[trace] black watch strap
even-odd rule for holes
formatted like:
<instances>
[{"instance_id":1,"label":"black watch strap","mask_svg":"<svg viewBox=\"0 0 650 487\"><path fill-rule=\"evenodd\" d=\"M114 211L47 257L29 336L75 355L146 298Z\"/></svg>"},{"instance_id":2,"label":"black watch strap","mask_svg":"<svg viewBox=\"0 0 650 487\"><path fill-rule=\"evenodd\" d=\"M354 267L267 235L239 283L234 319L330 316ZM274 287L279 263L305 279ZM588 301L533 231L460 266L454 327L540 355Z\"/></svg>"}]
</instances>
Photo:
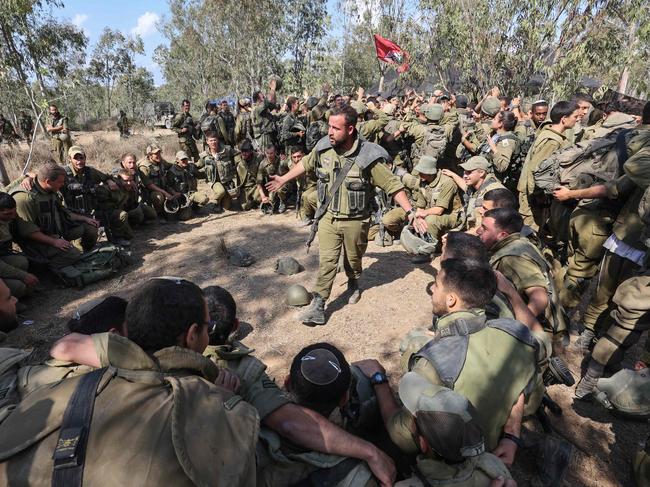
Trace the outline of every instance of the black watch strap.
<instances>
[{"instance_id":1,"label":"black watch strap","mask_svg":"<svg viewBox=\"0 0 650 487\"><path fill-rule=\"evenodd\" d=\"M373 386L383 384L388 382L388 378L387 378L386 374L385 374L381 372L377 372L370 377L370 382Z\"/></svg>"},{"instance_id":2,"label":"black watch strap","mask_svg":"<svg viewBox=\"0 0 650 487\"><path fill-rule=\"evenodd\" d=\"M522 439L518 437L509 433L504 433L502 436L503 439L507 439L513 442L517 445L517 447L523 448L523 444Z\"/></svg>"}]
</instances>

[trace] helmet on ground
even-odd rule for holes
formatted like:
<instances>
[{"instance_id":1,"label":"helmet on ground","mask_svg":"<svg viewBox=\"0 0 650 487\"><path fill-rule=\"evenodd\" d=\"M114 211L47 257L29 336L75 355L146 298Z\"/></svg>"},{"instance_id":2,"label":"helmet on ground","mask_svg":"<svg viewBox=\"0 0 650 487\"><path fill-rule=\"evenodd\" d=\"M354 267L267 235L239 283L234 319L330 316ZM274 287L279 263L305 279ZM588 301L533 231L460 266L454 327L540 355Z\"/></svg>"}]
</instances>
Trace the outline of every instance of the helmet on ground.
<instances>
[{"instance_id":1,"label":"helmet on ground","mask_svg":"<svg viewBox=\"0 0 650 487\"><path fill-rule=\"evenodd\" d=\"M251 265L255 262L254 258L245 248L236 247L229 250L228 255L228 260L230 264L235 266L242 267L247 267Z\"/></svg>"},{"instance_id":2,"label":"helmet on ground","mask_svg":"<svg viewBox=\"0 0 650 487\"><path fill-rule=\"evenodd\" d=\"M609 378L602 378L598 380L597 389L601 392L595 397L602 402L611 404L612 409L625 415L641 418L650 418L650 369L646 368L637 371L628 369L621 370Z\"/></svg>"},{"instance_id":3,"label":"helmet on ground","mask_svg":"<svg viewBox=\"0 0 650 487\"><path fill-rule=\"evenodd\" d=\"M302 265L293 257L282 257L276 260L275 267L275 272L279 274L286 275L293 275L298 273L302 271L303 269Z\"/></svg>"},{"instance_id":4,"label":"helmet on ground","mask_svg":"<svg viewBox=\"0 0 650 487\"><path fill-rule=\"evenodd\" d=\"M420 255L432 255L436 250L438 243L437 239L433 238L429 233L422 235L417 234L411 226L405 226L402 231L400 237L400 242L403 247L409 254Z\"/></svg>"},{"instance_id":5,"label":"helmet on ground","mask_svg":"<svg viewBox=\"0 0 650 487\"><path fill-rule=\"evenodd\" d=\"M286 295L286 304L293 306L304 306L308 305L311 301L311 296L304 286L297 284L295 284L290 286L287 290Z\"/></svg>"}]
</instances>

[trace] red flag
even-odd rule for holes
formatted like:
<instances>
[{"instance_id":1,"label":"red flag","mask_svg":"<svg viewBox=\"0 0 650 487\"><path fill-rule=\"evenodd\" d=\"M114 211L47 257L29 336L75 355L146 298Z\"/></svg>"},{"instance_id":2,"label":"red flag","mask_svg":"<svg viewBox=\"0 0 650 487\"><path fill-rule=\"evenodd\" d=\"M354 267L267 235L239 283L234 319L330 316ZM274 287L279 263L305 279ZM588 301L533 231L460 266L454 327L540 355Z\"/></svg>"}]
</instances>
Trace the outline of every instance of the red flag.
<instances>
[{"instance_id":1,"label":"red flag","mask_svg":"<svg viewBox=\"0 0 650 487\"><path fill-rule=\"evenodd\" d=\"M390 64L398 64L397 73L404 73L410 68L408 63L410 59L408 52L405 51L399 46L393 42L377 34L374 34L374 39L377 55L379 59Z\"/></svg>"}]
</instances>

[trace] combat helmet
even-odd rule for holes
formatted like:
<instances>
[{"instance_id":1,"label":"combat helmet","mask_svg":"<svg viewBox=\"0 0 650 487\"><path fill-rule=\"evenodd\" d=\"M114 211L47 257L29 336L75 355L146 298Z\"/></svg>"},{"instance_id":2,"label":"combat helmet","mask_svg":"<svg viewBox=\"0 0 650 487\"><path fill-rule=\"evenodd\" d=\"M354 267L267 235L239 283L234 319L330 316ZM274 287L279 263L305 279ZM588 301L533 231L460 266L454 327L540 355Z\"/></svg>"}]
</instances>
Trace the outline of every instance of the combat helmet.
<instances>
[{"instance_id":1,"label":"combat helmet","mask_svg":"<svg viewBox=\"0 0 650 487\"><path fill-rule=\"evenodd\" d=\"M418 164L414 167L414 171L418 173L429 175L435 175L437 172L437 160L434 156L424 155L420 157Z\"/></svg>"},{"instance_id":2,"label":"combat helmet","mask_svg":"<svg viewBox=\"0 0 650 487\"><path fill-rule=\"evenodd\" d=\"M303 269L302 265L293 257L282 257L278 258L275 264L275 272L279 274L286 275L293 275L298 273L302 271Z\"/></svg>"},{"instance_id":3,"label":"combat helmet","mask_svg":"<svg viewBox=\"0 0 650 487\"><path fill-rule=\"evenodd\" d=\"M361 370L358 366L352 365L350 369L352 377L350 388L350 396L348 401L342 410L343 417L345 418L346 426L357 432L367 431L380 421L380 413L377 398L372 384L369 379Z\"/></svg>"},{"instance_id":4,"label":"combat helmet","mask_svg":"<svg viewBox=\"0 0 650 487\"><path fill-rule=\"evenodd\" d=\"M181 193L179 197L169 200L165 200L163 207L166 213L171 214L176 214L180 210L187 207L191 204L190 200L186 194Z\"/></svg>"},{"instance_id":5,"label":"combat helmet","mask_svg":"<svg viewBox=\"0 0 650 487\"><path fill-rule=\"evenodd\" d=\"M481 105L481 112L486 115L490 117L494 117L499 112L501 108L501 104L499 99L495 97L490 96L485 99Z\"/></svg>"},{"instance_id":6,"label":"combat helmet","mask_svg":"<svg viewBox=\"0 0 650 487\"><path fill-rule=\"evenodd\" d=\"M644 368L638 371L627 369L621 370L609 378L603 378L599 379L597 385L598 393L595 398L599 402L609 409L627 416L636 417L644 419L650 418L650 369Z\"/></svg>"},{"instance_id":7,"label":"combat helmet","mask_svg":"<svg viewBox=\"0 0 650 487\"><path fill-rule=\"evenodd\" d=\"M442 119L444 112L444 107L440 104L434 103L436 104L428 104L423 108L422 112L427 119L432 122L438 122Z\"/></svg>"},{"instance_id":8,"label":"combat helmet","mask_svg":"<svg viewBox=\"0 0 650 487\"><path fill-rule=\"evenodd\" d=\"M298 284L294 284L287 289L285 303L291 306L304 306L308 305L311 301L311 296L304 286Z\"/></svg>"},{"instance_id":9,"label":"combat helmet","mask_svg":"<svg viewBox=\"0 0 650 487\"><path fill-rule=\"evenodd\" d=\"M437 239L433 238L429 233L422 235L417 234L410 225L404 227L400 236L400 242L403 247L409 254L429 256L433 254L437 247L438 243Z\"/></svg>"}]
</instances>

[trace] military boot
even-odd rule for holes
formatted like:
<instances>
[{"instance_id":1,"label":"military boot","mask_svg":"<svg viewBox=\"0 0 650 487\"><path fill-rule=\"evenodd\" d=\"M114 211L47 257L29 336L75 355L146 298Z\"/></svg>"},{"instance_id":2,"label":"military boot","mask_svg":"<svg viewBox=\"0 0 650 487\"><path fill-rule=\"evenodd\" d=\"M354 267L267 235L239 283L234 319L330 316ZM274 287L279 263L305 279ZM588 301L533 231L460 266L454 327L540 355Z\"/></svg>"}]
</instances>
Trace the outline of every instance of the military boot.
<instances>
[{"instance_id":1,"label":"military boot","mask_svg":"<svg viewBox=\"0 0 650 487\"><path fill-rule=\"evenodd\" d=\"M302 323L309 326L320 325L325 324L324 302L323 298L317 293L314 293L309 307L299 314L299 318Z\"/></svg>"},{"instance_id":2,"label":"military boot","mask_svg":"<svg viewBox=\"0 0 650 487\"><path fill-rule=\"evenodd\" d=\"M348 304L355 304L360 300L361 291L358 285L358 280L354 279L348 279L348 288L347 288L349 295L350 293L348 300Z\"/></svg>"},{"instance_id":3,"label":"military boot","mask_svg":"<svg viewBox=\"0 0 650 487\"><path fill-rule=\"evenodd\" d=\"M589 329L585 329L580 335L577 339L570 347L571 350L581 352L584 356L589 352L592 346L594 341L595 335L594 331Z\"/></svg>"},{"instance_id":4,"label":"military boot","mask_svg":"<svg viewBox=\"0 0 650 487\"><path fill-rule=\"evenodd\" d=\"M411 260L412 263L418 265L423 264L430 263L432 259L432 255L425 255L419 254L421 255L415 255Z\"/></svg>"},{"instance_id":5,"label":"military boot","mask_svg":"<svg viewBox=\"0 0 650 487\"><path fill-rule=\"evenodd\" d=\"M575 399L588 401L592 399L594 394L597 392L597 384L599 377L593 373L588 369L585 376L581 379L576 388L574 395Z\"/></svg>"},{"instance_id":6,"label":"military boot","mask_svg":"<svg viewBox=\"0 0 650 487\"><path fill-rule=\"evenodd\" d=\"M537 470L537 474L531 481L531 485L537 487L554 487L562 484L563 479L570 463L573 447L568 441L548 435L545 435L538 445L538 453L536 456Z\"/></svg>"},{"instance_id":7,"label":"military boot","mask_svg":"<svg viewBox=\"0 0 650 487\"><path fill-rule=\"evenodd\" d=\"M279 214L282 214L286 212L286 205L284 201L280 200L278 207L278 210L277 210Z\"/></svg>"},{"instance_id":8,"label":"military boot","mask_svg":"<svg viewBox=\"0 0 650 487\"><path fill-rule=\"evenodd\" d=\"M549 359L548 367L543 374L543 381L545 386L560 384L568 386L572 386L575 384L575 380L567 365L560 357L554 356Z\"/></svg>"}]
</instances>

